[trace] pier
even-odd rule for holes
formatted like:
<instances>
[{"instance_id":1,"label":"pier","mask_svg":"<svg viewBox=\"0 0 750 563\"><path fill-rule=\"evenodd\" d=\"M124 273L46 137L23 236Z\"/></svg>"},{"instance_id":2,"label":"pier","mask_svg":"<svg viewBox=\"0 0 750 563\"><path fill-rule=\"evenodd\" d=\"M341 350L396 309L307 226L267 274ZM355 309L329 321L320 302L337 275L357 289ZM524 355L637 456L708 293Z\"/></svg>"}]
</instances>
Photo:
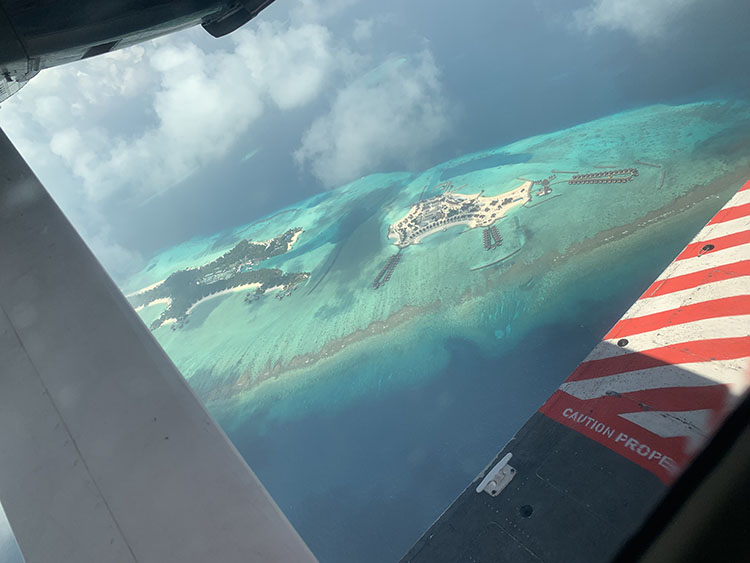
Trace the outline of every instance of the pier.
<instances>
[{"instance_id":1,"label":"pier","mask_svg":"<svg viewBox=\"0 0 750 563\"><path fill-rule=\"evenodd\" d=\"M556 174L554 173L548 177L544 179L538 180L533 181L533 185L539 185L546 186L556 179Z\"/></svg>"},{"instance_id":2,"label":"pier","mask_svg":"<svg viewBox=\"0 0 750 563\"><path fill-rule=\"evenodd\" d=\"M556 173L552 173L550 176L544 179L532 181L532 186L539 186L535 196L542 197L552 193L551 186L558 183L564 182L566 180L561 180L557 182L553 182L557 177Z\"/></svg>"},{"instance_id":3,"label":"pier","mask_svg":"<svg viewBox=\"0 0 750 563\"><path fill-rule=\"evenodd\" d=\"M372 287L375 291L377 289L389 281L393 273L401 258L400 250L397 254L391 256L387 259L385 264L373 281Z\"/></svg>"},{"instance_id":4,"label":"pier","mask_svg":"<svg viewBox=\"0 0 750 563\"><path fill-rule=\"evenodd\" d=\"M634 179L639 174L637 169L633 168L622 169L584 174L574 175L568 182L568 184L602 184L625 183Z\"/></svg>"},{"instance_id":5,"label":"pier","mask_svg":"<svg viewBox=\"0 0 750 563\"><path fill-rule=\"evenodd\" d=\"M501 245L503 241L502 237L499 233L497 227L493 224L489 229L491 234L495 241L497 247Z\"/></svg>"},{"instance_id":6,"label":"pier","mask_svg":"<svg viewBox=\"0 0 750 563\"><path fill-rule=\"evenodd\" d=\"M494 249L502 245L503 240L501 235L499 233L496 226L492 225L491 227L483 229L483 242L485 250L489 251Z\"/></svg>"}]
</instances>

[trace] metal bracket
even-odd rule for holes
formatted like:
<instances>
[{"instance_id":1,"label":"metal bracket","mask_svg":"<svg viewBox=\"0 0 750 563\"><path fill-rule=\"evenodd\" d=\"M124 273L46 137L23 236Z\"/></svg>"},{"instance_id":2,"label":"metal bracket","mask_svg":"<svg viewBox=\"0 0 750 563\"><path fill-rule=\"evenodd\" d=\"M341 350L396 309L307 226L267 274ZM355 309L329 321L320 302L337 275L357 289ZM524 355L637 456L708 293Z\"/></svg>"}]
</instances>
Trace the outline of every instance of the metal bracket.
<instances>
[{"instance_id":1,"label":"metal bracket","mask_svg":"<svg viewBox=\"0 0 750 563\"><path fill-rule=\"evenodd\" d=\"M498 496L514 477L516 473L516 469L507 464L512 457L512 453L508 453L487 473L476 489L477 493L487 492L490 496L494 497Z\"/></svg>"}]
</instances>

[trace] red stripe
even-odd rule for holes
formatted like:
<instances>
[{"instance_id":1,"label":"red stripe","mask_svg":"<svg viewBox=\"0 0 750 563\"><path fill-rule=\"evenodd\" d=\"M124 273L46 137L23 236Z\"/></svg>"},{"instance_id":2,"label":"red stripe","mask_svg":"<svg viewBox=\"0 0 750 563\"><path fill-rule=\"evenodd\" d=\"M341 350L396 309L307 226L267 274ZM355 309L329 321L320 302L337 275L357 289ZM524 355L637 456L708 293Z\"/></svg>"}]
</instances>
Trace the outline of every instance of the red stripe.
<instances>
[{"instance_id":1,"label":"red stripe","mask_svg":"<svg viewBox=\"0 0 750 563\"><path fill-rule=\"evenodd\" d=\"M686 305L679 308L643 316L620 320L603 339L609 339L647 332L670 326L711 318L715 318L734 315L750 314L750 295L740 295Z\"/></svg>"},{"instance_id":2,"label":"red stripe","mask_svg":"<svg viewBox=\"0 0 750 563\"><path fill-rule=\"evenodd\" d=\"M663 295L723 280L750 275L750 260L744 260L738 262L710 269L694 272L657 281L653 283L640 299L643 299Z\"/></svg>"},{"instance_id":3,"label":"red stripe","mask_svg":"<svg viewBox=\"0 0 750 563\"><path fill-rule=\"evenodd\" d=\"M750 179L749 179L739 191L750 190Z\"/></svg>"},{"instance_id":4,"label":"red stripe","mask_svg":"<svg viewBox=\"0 0 750 563\"><path fill-rule=\"evenodd\" d=\"M625 412L624 407L636 406L631 411L637 410L637 406L622 398L606 397L596 402L579 400L561 391L557 390L538 411L544 415L599 443L653 473L665 483L671 483L682 468L686 465L690 458L684 447L685 439L680 437L676 438L662 438L619 416L619 413ZM660 459L640 455L627 446L627 438L631 438L670 459L674 463L660 463ZM581 423L573 418L582 415L596 420L596 426L593 422ZM609 429L606 434L597 431L600 422Z\"/></svg>"},{"instance_id":5,"label":"red stripe","mask_svg":"<svg viewBox=\"0 0 750 563\"><path fill-rule=\"evenodd\" d=\"M581 363L566 381L590 379L668 365L673 365L750 357L750 336L742 337L708 339L676 344L628 354L588 361Z\"/></svg>"},{"instance_id":6,"label":"red stripe","mask_svg":"<svg viewBox=\"0 0 750 563\"><path fill-rule=\"evenodd\" d=\"M708 225L726 222L732 220L750 215L750 203L722 209L709 221Z\"/></svg>"},{"instance_id":7,"label":"red stripe","mask_svg":"<svg viewBox=\"0 0 750 563\"><path fill-rule=\"evenodd\" d=\"M750 243L750 230L746 230L708 240L695 242L688 245L678 256L675 260L681 260L707 254L741 245ZM713 248L707 250L702 250L708 245L712 245Z\"/></svg>"}]
</instances>

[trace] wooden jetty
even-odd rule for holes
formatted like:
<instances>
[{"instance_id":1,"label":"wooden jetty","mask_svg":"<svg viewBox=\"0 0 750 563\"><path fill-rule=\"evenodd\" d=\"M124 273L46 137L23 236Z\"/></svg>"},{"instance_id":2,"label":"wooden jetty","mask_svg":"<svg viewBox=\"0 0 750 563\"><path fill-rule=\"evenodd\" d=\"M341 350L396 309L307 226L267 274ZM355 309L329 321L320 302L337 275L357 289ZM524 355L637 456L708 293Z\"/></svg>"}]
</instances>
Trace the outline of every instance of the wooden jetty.
<instances>
[{"instance_id":1,"label":"wooden jetty","mask_svg":"<svg viewBox=\"0 0 750 563\"><path fill-rule=\"evenodd\" d=\"M500 246L501 245L503 241L502 237L499 233L497 228L494 224L489 229L490 233L495 241L496 246Z\"/></svg>"},{"instance_id":2,"label":"wooden jetty","mask_svg":"<svg viewBox=\"0 0 750 563\"><path fill-rule=\"evenodd\" d=\"M568 184L602 184L625 183L632 180L639 175L638 170L634 168L627 168L623 169L611 170L606 171L574 175L568 180Z\"/></svg>"},{"instance_id":3,"label":"wooden jetty","mask_svg":"<svg viewBox=\"0 0 750 563\"><path fill-rule=\"evenodd\" d=\"M501 245L503 241L502 237L499 233L496 226L492 225L493 226L483 229L483 243L485 250L489 251L493 250Z\"/></svg>"},{"instance_id":4,"label":"wooden jetty","mask_svg":"<svg viewBox=\"0 0 750 563\"><path fill-rule=\"evenodd\" d=\"M389 281L396 267L401 259L401 253L400 251L396 254L391 256L387 259L385 264L374 280L372 285L373 289L377 289Z\"/></svg>"}]
</instances>

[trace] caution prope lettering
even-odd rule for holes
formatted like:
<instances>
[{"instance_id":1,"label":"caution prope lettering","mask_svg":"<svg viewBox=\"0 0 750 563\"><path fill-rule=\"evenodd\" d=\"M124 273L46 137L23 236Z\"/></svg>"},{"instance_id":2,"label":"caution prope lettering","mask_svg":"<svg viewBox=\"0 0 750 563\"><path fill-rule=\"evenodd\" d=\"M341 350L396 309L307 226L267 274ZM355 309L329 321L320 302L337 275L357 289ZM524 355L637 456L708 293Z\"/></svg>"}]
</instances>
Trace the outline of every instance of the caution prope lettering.
<instances>
[{"instance_id":1,"label":"caution prope lettering","mask_svg":"<svg viewBox=\"0 0 750 563\"><path fill-rule=\"evenodd\" d=\"M750 180L698 234L540 409L542 414L599 443L653 473L668 485L688 464L746 392L750 383L750 214L750 185Z\"/></svg>"}]
</instances>

